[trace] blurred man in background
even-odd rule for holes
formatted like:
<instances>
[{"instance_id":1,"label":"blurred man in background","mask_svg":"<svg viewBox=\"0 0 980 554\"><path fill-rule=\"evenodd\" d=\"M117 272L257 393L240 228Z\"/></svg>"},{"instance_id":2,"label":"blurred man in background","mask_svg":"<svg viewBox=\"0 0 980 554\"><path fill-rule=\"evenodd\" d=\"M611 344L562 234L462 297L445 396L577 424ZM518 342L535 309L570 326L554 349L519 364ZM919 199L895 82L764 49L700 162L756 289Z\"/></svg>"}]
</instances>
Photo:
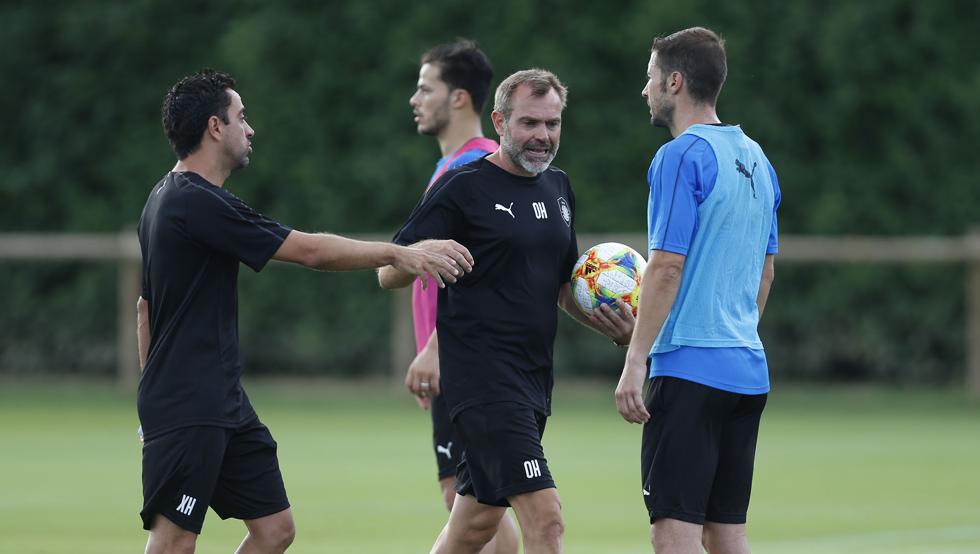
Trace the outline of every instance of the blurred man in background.
<instances>
[{"instance_id":1,"label":"blurred man in background","mask_svg":"<svg viewBox=\"0 0 980 554\"><path fill-rule=\"evenodd\" d=\"M512 506L520 524L526 554L561 553L564 527L559 497L540 443L550 409L553 384L553 347L557 323L557 304L577 320L625 343L633 329L631 312L601 324L585 316L574 303L569 280L579 253L573 224L575 201L567 174L551 165L559 146L566 89L554 74L538 69L516 72L498 86L491 116L502 146L489 156L443 174L395 236L395 243L408 244L430 239L456 239L471 251L475 259L473 273L439 295L437 324L442 391L456 431L466 446L457 472L456 496L449 520L432 550L444 554L476 553L494 537L507 506ZM384 288L408 286L413 277L395 267L384 267L378 274Z\"/></svg>"},{"instance_id":2,"label":"blurred man in background","mask_svg":"<svg viewBox=\"0 0 980 554\"><path fill-rule=\"evenodd\" d=\"M166 95L162 110L163 127L179 161L151 191L138 225L143 267L142 293L138 301L137 334L141 369L137 406L143 433L143 525L149 532L146 553L193 552L209 506L221 517L243 519L248 531L238 553L281 553L294 541L294 523L278 462L276 442L257 416L241 384L242 362L238 339L237 279L240 262L259 272L271 258L323 270L367 269L390 264L413 276L432 275L439 287L471 268L468 252L452 243L435 241L409 248L386 243L356 241L333 235L304 233L290 229L255 212L223 186L232 171L249 165L254 131L246 119L245 108L231 76L209 70L179 80Z\"/></svg>"},{"instance_id":3,"label":"blurred man in background","mask_svg":"<svg viewBox=\"0 0 980 554\"><path fill-rule=\"evenodd\" d=\"M426 195L434 182L446 172L483 157L497 150L499 144L483 136L481 114L488 98L493 73L489 59L473 41L461 40L455 43L435 46L422 56L416 91L410 100L418 133L435 137L440 148L441 156L425 190ZM447 509L451 510L456 495L455 486L456 467L464 449L461 439L454 433L446 402L440 394L439 377L438 336L436 332L437 288L430 283L426 288L419 279L412 284L412 306L417 355L408 368L405 384L417 398L421 407L431 409L433 447L437 463L439 484ZM484 549L485 553L516 554L518 547L517 529L510 517L504 517L493 540Z\"/></svg>"},{"instance_id":4,"label":"blurred man in background","mask_svg":"<svg viewBox=\"0 0 980 554\"><path fill-rule=\"evenodd\" d=\"M629 422L644 423L641 463L644 500L649 513L654 550L660 554L712 553L747 554L749 550L745 527L760 418L769 392L768 365L757 329L774 276L773 262L777 249L776 211L781 199L775 172L759 145L745 135L739 126L722 124L716 113L716 102L728 71L723 41L709 29L691 28L654 40L647 70L648 82L643 90L654 126L668 128L674 139L659 149L647 173L650 187L648 210L650 260L643 277L638 317L616 394L617 410ZM651 381L645 402L641 393L649 369Z\"/></svg>"}]
</instances>

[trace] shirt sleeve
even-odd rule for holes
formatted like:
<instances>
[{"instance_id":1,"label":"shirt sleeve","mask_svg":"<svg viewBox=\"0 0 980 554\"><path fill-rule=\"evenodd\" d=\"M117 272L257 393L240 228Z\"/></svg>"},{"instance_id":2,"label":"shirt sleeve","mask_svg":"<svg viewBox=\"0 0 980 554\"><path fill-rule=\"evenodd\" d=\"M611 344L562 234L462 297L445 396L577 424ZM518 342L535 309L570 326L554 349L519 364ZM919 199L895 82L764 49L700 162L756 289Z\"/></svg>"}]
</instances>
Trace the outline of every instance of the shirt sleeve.
<instances>
[{"instance_id":1,"label":"shirt sleeve","mask_svg":"<svg viewBox=\"0 0 980 554\"><path fill-rule=\"evenodd\" d=\"M686 256L698 225L698 207L712 189L717 178L717 160L706 140L688 135L683 135L664 146L656 155L648 171L648 181L650 188L648 203L648 219L649 249L666 251Z\"/></svg>"},{"instance_id":2,"label":"shirt sleeve","mask_svg":"<svg viewBox=\"0 0 980 554\"><path fill-rule=\"evenodd\" d=\"M766 252L768 254L778 254L778 236L777 213L779 207L781 203L781 190L779 186L777 176L775 170L770 163L768 167L774 189L774 200L772 224Z\"/></svg>"},{"instance_id":3,"label":"shirt sleeve","mask_svg":"<svg viewBox=\"0 0 980 554\"><path fill-rule=\"evenodd\" d=\"M392 239L395 244L406 245L429 239L443 239L452 238L457 229L462 218L462 212L455 197L460 187L454 185L459 174L451 174L442 177L438 180L420 201L409 217Z\"/></svg>"},{"instance_id":4,"label":"shirt sleeve","mask_svg":"<svg viewBox=\"0 0 980 554\"><path fill-rule=\"evenodd\" d=\"M253 210L237 197L224 189L214 189L200 187L196 194L189 195L185 209L185 223L187 231L194 240L214 250L235 258L257 272L261 270L276 252L291 230Z\"/></svg>"}]
</instances>

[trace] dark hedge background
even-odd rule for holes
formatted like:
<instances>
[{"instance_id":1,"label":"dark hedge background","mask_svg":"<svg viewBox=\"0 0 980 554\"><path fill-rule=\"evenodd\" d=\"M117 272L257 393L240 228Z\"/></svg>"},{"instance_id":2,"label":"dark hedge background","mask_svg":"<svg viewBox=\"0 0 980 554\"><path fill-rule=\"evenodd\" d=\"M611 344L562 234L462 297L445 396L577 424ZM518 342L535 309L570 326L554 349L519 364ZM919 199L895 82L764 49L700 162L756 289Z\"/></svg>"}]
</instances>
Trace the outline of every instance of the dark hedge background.
<instances>
[{"instance_id":1,"label":"dark hedge background","mask_svg":"<svg viewBox=\"0 0 980 554\"><path fill-rule=\"evenodd\" d=\"M113 2L8 2L0 6L0 104L5 132L0 135L0 231L114 232L134 226L150 187L175 163L159 124L159 105L167 88L180 77L208 65L235 75L256 131L252 165L229 180L231 190L268 215L303 230L390 234L410 211L438 156L434 140L416 136L407 102L414 89L419 55L430 45L463 36L477 39L494 62L496 81L516 70L538 65L555 71L571 89L557 164L569 173L577 190L579 232L644 232L646 166L668 133L650 127L641 94L651 38L691 25L711 26L728 40L730 74L718 108L724 121L740 123L765 149L778 171L784 195L779 227L783 234L960 235L980 220L976 147L980 142L980 46L976 29L980 8L976 1L783 2L764 0L737 2L497 2L492 4L437 0L426 2L238 2L231 6L210 2L133 0ZM810 266L781 264L762 330L775 377L945 383L957 380L963 368L963 270L955 266ZM388 372L391 301L368 273L339 275L277 266L258 276L243 268L241 283L242 334L250 372L355 375ZM111 373L114 367L115 273L111 264L25 263L0 262L0 370L8 372ZM622 357L603 340L564 320L557 345L560 372L615 377Z\"/></svg>"}]
</instances>

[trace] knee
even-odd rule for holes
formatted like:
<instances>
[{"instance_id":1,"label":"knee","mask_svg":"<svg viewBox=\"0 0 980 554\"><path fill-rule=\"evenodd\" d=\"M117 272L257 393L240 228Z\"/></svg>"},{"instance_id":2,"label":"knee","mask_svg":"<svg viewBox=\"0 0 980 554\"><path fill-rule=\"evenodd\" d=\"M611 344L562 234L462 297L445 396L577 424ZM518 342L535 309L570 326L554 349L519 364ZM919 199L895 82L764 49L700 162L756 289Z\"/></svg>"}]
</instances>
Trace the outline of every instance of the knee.
<instances>
[{"instance_id":1,"label":"knee","mask_svg":"<svg viewBox=\"0 0 980 554\"><path fill-rule=\"evenodd\" d=\"M273 525L265 526L261 531L261 536L256 537L260 543L275 551L282 551L289 547L294 541L296 534L295 524L292 518L284 518L280 521L278 521Z\"/></svg>"},{"instance_id":2,"label":"knee","mask_svg":"<svg viewBox=\"0 0 980 554\"><path fill-rule=\"evenodd\" d=\"M475 545L484 545L490 542L497 533L500 520L488 514L484 517L477 517L470 520L466 530L466 542Z\"/></svg>"},{"instance_id":3,"label":"knee","mask_svg":"<svg viewBox=\"0 0 980 554\"><path fill-rule=\"evenodd\" d=\"M193 534L183 534L174 538L167 550L169 552L175 552L183 554L191 554L195 552L197 535Z\"/></svg>"},{"instance_id":4,"label":"knee","mask_svg":"<svg viewBox=\"0 0 980 554\"><path fill-rule=\"evenodd\" d=\"M274 538L276 544L284 550L292 544L296 535L296 530L294 521L291 518L289 521L277 527Z\"/></svg>"},{"instance_id":5,"label":"knee","mask_svg":"<svg viewBox=\"0 0 980 554\"><path fill-rule=\"evenodd\" d=\"M549 543L559 542L563 536L564 530L564 522L560 511L558 508L540 513L532 522L529 529L522 529L525 535L536 542Z\"/></svg>"}]
</instances>

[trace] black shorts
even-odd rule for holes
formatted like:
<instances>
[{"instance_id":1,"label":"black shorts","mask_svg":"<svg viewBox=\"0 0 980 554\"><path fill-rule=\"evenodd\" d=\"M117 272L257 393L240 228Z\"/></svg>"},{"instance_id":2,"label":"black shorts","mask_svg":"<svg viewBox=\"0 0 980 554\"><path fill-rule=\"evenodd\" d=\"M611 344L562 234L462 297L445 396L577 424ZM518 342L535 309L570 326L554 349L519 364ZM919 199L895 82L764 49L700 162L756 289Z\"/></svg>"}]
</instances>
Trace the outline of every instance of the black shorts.
<instances>
[{"instance_id":1,"label":"black shorts","mask_svg":"<svg viewBox=\"0 0 980 554\"><path fill-rule=\"evenodd\" d=\"M459 494L475 496L479 503L497 506L509 506L508 497L524 493L555 487L540 443L548 417L525 405L511 402L501 402L468 408L458 414L454 422L457 434L464 441L465 447L461 461L458 467L456 490Z\"/></svg>"},{"instance_id":2,"label":"black shorts","mask_svg":"<svg viewBox=\"0 0 980 554\"><path fill-rule=\"evenodd\" d=\"M463 446L455 432L448 408L443 397L439 395L431 399L430 409L433 427L433 446L436 458L439 480L455 476L457 472L457 466L462 456Z\"/></svg>"},{"instance_id":3,"label":"black shorts","mask_svg":"<svg viewBox=\"0 0 980 554\"><path fill-rule=\"evenodd\" d=\"M285 510L289 505L277 459L277 444L264 424L255 420L238 429L204 426L180 428L143 444L143 485L144 503L141 515L145 529L150 530L155 514L160 514L182 528L200 534L209 505L222 519L233 518L247 520L259 518Z\"/></svg>"},{"instance_id":4,"label":"black shorts","mask_svg":"<svg viewBox=\"0 0 980 554\"><path fill-rule=\"evenodd\" d=\"M643 427L641 462L644 500L652 523L658 518L670 518L702 525L707 521L731 524L745 524L749 502L760 419L767 400L767 394L749 395L728 392L674 377L655 377L650 384L645 404L652 418Z\"/></svg>"}]
</instances>

